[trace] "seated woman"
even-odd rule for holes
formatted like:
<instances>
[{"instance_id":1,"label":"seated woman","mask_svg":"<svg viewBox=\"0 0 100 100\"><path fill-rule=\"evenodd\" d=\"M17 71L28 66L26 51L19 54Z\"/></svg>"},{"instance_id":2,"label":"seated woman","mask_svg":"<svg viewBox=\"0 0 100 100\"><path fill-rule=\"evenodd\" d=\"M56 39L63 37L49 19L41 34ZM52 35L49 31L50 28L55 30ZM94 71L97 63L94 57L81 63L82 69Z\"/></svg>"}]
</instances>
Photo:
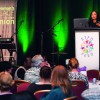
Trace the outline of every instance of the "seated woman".
<instances>
[{"instance_id":1,"label":"seated woman","mask_svg":"<svg viewBox=\"0 0 100 100\"><path fill-rule=\"evenodd\" d=\"M1 72L0 75L0 100L10 100L10 98L12 94L10 90L10 89L14 83L14 82L11 75L7 72Z\"/></svg>"},{"instance_id":2,"label":"seated woman","mask_svg":"<svg viewBox=\"0 0 100 100\"><path fill-rule=\"evenodd\" d=\"M70 97L74 94L72 94L70 81L68 75L68 73L65 67L61 65L59 65L55 67L52 72L51 77L51 81L52 87L53 89L48 93L50 94L46 94L40 99L43 100L63 100L68 97Z\"/></svg>"},{"instance_id":3,"label":"seated woman","mask_svg":"<svg viewBox=\"0 0 100 100\"><path fill-rule=\"evenodd\" d=\"M46 66L42 66L44 67L41 67L39 75L40 75L40 81L37 83L31 83L28 89L28 92L29 90L32 94L33 93L39 90L51 90L52 87L51 86L50 80L51 74L52 71L50 67Z\"/></svg>"},{"instance_id":4,"label":"seated woman","mask_svg":"<svg viewBox=\"0 0 100 100\"><path fill-rule=\"evenodd\" d=\"M92 11L90 15L89 22L89 27L100 27L100 18L98 12L94 11Z\"/></svg>"},{"instance_id":5,"label":"seated woman","mask_svg":"<svg viewBox=\"0 0 100 100\"><path fill-rule=\"evenodd\" d=\"M89 85L88 83L88 79L87 76L84 75L79 72L78 71L79 63L77 59L75 58L71 58L69 61L68 66L69 66L71 71L69 72L69 76L70 80L81 80L85 81L86 85L87 89Z\"/></svg>"}]
</instances>

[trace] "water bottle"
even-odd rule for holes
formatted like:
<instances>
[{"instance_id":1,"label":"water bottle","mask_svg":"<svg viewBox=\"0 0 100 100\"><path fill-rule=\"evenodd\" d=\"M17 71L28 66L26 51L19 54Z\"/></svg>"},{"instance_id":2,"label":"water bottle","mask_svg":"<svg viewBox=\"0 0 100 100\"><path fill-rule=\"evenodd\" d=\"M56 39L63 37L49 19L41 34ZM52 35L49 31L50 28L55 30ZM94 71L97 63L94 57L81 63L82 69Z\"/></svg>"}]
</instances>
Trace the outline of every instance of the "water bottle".
<instances>
[{"instance_id":1,"label":"water bottle","mask_svg":"<svg viewBox=\"0 0 100 100\"><path fill-rule=\"evenodd\" d=\"M93 78L93 85L96 84L96 80L97 82L96 78Z\"/></svg>"}]
</instances>

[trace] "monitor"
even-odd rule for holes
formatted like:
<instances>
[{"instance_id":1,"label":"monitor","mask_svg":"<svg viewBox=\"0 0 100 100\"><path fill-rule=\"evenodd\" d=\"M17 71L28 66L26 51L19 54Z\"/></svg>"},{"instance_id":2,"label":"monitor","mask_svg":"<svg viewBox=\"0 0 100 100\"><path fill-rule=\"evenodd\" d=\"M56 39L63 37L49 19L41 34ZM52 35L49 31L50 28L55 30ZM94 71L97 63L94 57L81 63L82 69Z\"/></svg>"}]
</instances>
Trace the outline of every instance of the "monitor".
<instances>
[{"instance_id":1,"label":"monitor","mask_svg":"<svg viewBox=\"0 0 100 100\"><path fill-rule=\"evenodd\" d=\"M74 21L74 29L84 29L89 27L88 22L89 19L87 18L76 18L72 21Z\"/></svg>"}]
</instances>

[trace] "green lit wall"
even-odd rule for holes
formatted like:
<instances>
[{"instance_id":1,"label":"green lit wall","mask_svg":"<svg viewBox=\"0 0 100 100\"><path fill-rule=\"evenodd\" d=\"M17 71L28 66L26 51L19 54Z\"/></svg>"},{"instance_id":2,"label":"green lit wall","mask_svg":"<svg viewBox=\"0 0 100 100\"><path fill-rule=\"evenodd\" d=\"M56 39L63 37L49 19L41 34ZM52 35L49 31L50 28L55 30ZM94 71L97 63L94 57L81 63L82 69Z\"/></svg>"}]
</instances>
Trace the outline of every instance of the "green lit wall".
<instances>
[{"instance_id":1,"label":"green lit wall","mask_svg":"<svg viewBox=\"0 0 100 100\"><path fill-rule=\"evenodd\" d=\"M68 11L67 9L65 13L63 10L63 7L62 0L58 0L57 4L56 4L56 8L54 7L53 11L52 14L52 22L51 20L52 24L52 27L54 25L55 26L54 29L54 34L55 34L57 35L53 37L57 46L58 46L58 51L61 52L64 50L68 42ZM52 6L55 6L55 3L54 5ZM59 21L60 20L62 21Z\"/></svg>"},{"instance_id":2,"label":"green lit wall","mask_svg":"<svg viewBox=\"0 0 100 100\"><path fill-rule=\"evenodd\" d=\"M84 10L83 17L85 18L89 18L90 16L90 14L94 8L93 7L93 1L95 0L89 0L86 4Z\"/></svg>"},{"instance_id":3,"label":"green lit wall","mask_svg":"<svg viewBox=\"0 0 100 100\"><path fill-rule=\"evenodd\" d=\"M69 27L73 27L73 19L76 18L89 18L90 14L92 10L97 8L98 4L97 6L93 6L94 0L88 0L90 1L84 0L79 0L75 1L71 0L61 1L63 0L58 0L57 3L53 2L52 5L52 7L55 9L52 9L52 13L51 17L52 19L51 23L52 21L52 26L56 24L57 22L58 21L63 18L63 21L62 21L54 27L54 32L57 36L55 37L54 35L54 40L57 46L58 46L58 50L60 51L64 51L67 46L68 46L68 42L69 40L70 34L73 34L72 30L73 29ZM94 3L97 4L97 3L98 2ZM56 8L55 6L56 4Z\"/></svg>"},{"instance_id":4,"label":"green lit wall","mask_svg":"<svg viewBox=\"0 0 100 100\"><path fill-rule=\"evenodd\" d=\"M23 53L26 53L28 49L31 44L31 43L34 39L34 26L35 28L34 23L34 5L33 7L34 3L32 6L33 6L31 9L31 5L27 4L29 3L28 0L22 1L24 0L21 0L17 3L20 3L18 5L20 9L21 7L20 11L18 8L18 13L16 14L18 14L17 18L17 22L18 36L18 40L19 42L22 46ZM24 21L25 22L21 23L22 19ZM32 13L29 12L32 11Z\"/></svg>"}]
</instances>

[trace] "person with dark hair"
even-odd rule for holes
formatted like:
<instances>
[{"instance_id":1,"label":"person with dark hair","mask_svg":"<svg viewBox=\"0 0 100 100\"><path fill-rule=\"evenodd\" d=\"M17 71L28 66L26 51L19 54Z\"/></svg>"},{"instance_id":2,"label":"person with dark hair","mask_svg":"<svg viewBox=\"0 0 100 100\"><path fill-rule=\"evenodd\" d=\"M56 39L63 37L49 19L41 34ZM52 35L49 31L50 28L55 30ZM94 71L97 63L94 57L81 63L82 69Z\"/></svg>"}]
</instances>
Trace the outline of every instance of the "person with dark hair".
<instances>
[{"instance_id":1,"label":"person with dark hair","mask_svg":"<svg viewBox=\"0 0 100 100\"><path fill-rule=\"evenodd\" d=\"M68 65L71 71L69 72L69 76L70 80L81 80L85 81L87 89L89 87L88 80L87 76L84 75L79 72L78 71L79 63L77 59L75 58L71 58L69 61Z\"/></svg>"},{"instance_id":2,"label":"person with dark hair","mask_svg":"<svg viewBox=\"0 0 100 100\"><path fill-rule=\"evenodd\" d=\"M100 27L100 17L98 12L96 11L92 11L90 15L89 22L89 27Z\"/></svg>"},{"instance_id":3,"label":"person with dark hair","mask_svg":"<svg viewBox=\"0 0 100 100\"><path fill-rule=\"evenodd\" d=\"M31 66L31 57L26 57L24 60L24 65L17 68L14 75L14 79L17 80L24 80L24 75L27 69L28 70Z\"/></svg>"},{"instance_id":4,"label":"person with dark hair","mask_svg":"<svg viewBox=\"0 0 100 100\"><path fill-rule=\"evenodd\" d=\"M23 91L12 95L10 100L36 100L35 96L29 92L27 91Z\"/></svg>"},{"instance_id":5,"label":"person with dark hair","mask_svg":"<svg viewBox=\"0 0 100 100\"><path fill-rule=\"evenodd\" d=\"M28 89L28 92L29 90L32 94L33 93L39 90L51 90L52 87L51 86L50 80L51 76L51 72L52 72L51 68L47 66L42 66L44 67L41 67L39 75L40 75L40 81L37 83L31 83Z\"/></svg>"},{"instance_id":6,"label":"person with dark hair","mask_svg":"<svg viewBox=\"0 0 100 100\"><path fill-rule=\"evenodd\" d=\"M65 67L61 65L59 65L55 67L52 72L51 77L51 81L52 89L49 93L44 95L45 96L42 96L41 100L64 100L65 98L73 96L72 90L71 87L71 83L69 79L68 73Z\"/></svg>"},{"instance_id":7,"label":"person with dark hair","mask_svg":"<svg viewBox=\"0 0 100 100\"><path fill-rule=\"evenodd\" d=\"M11 75L12 73L12 68L13 70L12 65L9 61L4 61L0 63L0 72L6 71L10 73Z\"/></svg>"},{"instance_id":8,"label":"person with dark hair","mask_svg":"<svg viewBox=\"0 0 100 100\"><path fill-rule=\"evenodd\" d=\"M50 81L51 73L51 68L47 66L43 66L42 68L41 66L40 72L41 82L43 78L44 79L45 79Z\"/></svg>"}]
</instances>

